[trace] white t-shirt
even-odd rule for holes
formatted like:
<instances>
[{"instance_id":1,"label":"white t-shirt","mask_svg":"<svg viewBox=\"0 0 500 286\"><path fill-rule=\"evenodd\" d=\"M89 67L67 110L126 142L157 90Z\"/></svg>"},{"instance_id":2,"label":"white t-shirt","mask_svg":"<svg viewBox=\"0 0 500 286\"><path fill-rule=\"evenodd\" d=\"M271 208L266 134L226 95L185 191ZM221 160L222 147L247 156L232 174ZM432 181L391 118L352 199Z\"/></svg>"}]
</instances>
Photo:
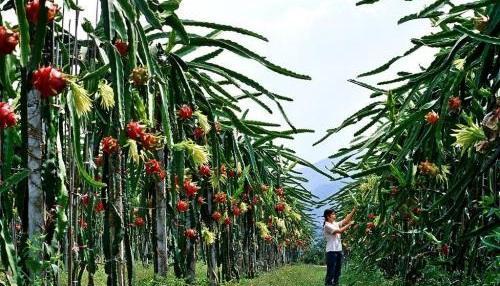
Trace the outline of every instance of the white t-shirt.
<instances>
[{"instance_id":1,"label":"white t-shirt","mask_svg":"<svg viewBox=\"0 0 500 286\"><path fill-rule=\"evenodd\" d=\"M341 233L332 234L333 231L341 229L340 228L340 224L341 223L337 222L330 223L326 221L323 229L323 233L326 241L326 252L335 251L342 251L341 237Z\"/></svg>"}]
</instances>

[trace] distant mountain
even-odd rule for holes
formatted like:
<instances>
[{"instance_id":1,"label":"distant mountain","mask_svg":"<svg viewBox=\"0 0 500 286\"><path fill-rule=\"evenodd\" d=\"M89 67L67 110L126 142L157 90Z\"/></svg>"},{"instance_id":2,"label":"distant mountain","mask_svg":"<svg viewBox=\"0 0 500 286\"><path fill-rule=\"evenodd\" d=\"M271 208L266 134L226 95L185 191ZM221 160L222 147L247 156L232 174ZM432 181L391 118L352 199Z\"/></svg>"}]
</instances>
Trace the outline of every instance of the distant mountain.
<instances>
[{"instance_id":1,"label":"distant mountain","mask_svg":"<svg viewBox=\"0 0 500 286\"><path fill-rule=\"evenodd\" d=\"M330 179L308 167L303 167L298 169L309 182L303 184L309 190L321 200L322 200L334 194L342 187L342 183L338 181L330 181ZM312 214L316 221L318 225L322 225L323 220L322 216L323 212L328 206L326 206L313 210ZM332 160L327 158L320 161L313 165L322 170L328 171L332 165Z\"/></svg>"}]
</instances>

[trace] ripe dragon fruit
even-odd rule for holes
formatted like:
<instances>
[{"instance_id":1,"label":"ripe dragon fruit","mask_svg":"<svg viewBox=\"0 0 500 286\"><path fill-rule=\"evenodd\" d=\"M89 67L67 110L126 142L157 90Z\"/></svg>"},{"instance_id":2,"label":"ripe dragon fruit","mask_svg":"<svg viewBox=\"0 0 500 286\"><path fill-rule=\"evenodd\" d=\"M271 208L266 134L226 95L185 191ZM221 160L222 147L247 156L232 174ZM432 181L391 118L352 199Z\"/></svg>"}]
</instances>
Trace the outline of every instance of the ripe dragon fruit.
<instances>
[{"instance_id":1,"label":"ripe dragon fruit","mask_svg":"<svg viewBox=\"0 0 500 286\"><path fill-rule=\"evenodd\" d=\"M2 129L15 126L17 123L17 119L15 114L11 107L8 103L4 102L0 102L0 129Z\"/></svg>"},{"instance_id":2,"label":"ripe dragon fruit","mask_svg":"<svg viewBox=\"0 0 500 286\"><path fill-rule=\"evenodd\" d=\"M192 197L196 195L199 189L199 188L196 183L195 183L188 179L187 178L184 182L183 186L187 196L190 197Z\"/></svg>"},{"instance_id":3,"label":"ripe dragon fruit","mask_svg":"<svg viewBox=\"0 0 500 286\"><path fill-rule=\"evenodd\" d=\"M194 229L190 228L190 229L185 230L184 234L185 236L186 237L190 239L196 239L198 235L197 231Z\"/></svg>"},{"instance_id":4,"label":"ripe dragon fruit","mask_svg":"<svg viewBox=\"0 0 500 286\"><path fill-rule=\"evenodd\" d=\"M132 121L128 123L126 128L127 136L131 139L136 139L141 138L145 135L144 134L143 126L138 123L139 122Z\"/></svg>"},{"instance_id":5,"label":"ripe dragon fruit","mask_svg":"<svg viewBox=\"0 0 500 286\"><path fill-rule=\"evenodd\" d=\"M141 227L144 226L145 223L144 218L143 218L139 216L137 217L136 217L134 221L134 225L137 227Z\"/></svg>"},{"instance_id":6,"label":"ripe dragon fruit","mask_svg":"<svg viewBox=\"0 0 500 286\"><path fill-rule=\"evenodd\" d=\"M193 110L192 109L189 105L185 104L184 104L179 108L178 113L178 115L180 119L185 120L192 118L193 114Z\"/></svg>"},{"instance_id":7,"label":"ripe dragon fruit","mask_svg":"<svg viewBox=\"0 0 500 286\"><path fill-rule=\"evenodd\" d=\"M222 192L219 192L214 195L214 201L217 203L223 204L227 202L227 197L226 193Z\"/></svg>"},{"instance_id":8,"label":"ripe dragon fruit","mask_svg":"<svg viewBox=\"0 0 500 286\"><path fill-rule=\"evenodd\" d=\"M205 165L201 165L199 169L199 175L205 177L209 177L211 174L211 169L209 165L203 164Z\"/></svg>"},{"instance_id":9,"label":"ripe dragon fruit","mask_svg":"<svg viewBox=\"0 0 500 286\"><path fill-rule=\"evenodd\" d=\"M451 97L448 102L448 105L451 110L456 111L460 109L461 107L462 100L458 97Z\"/></svg>"},{"instance_id":10,"label":"ripe dragon fruit","mask_svg":"<svg viewBox=\"0 0 500 286\"><path fill-rule=\"evenodd\" d=\"M193 136L195 140L199 140L203 138L205 135L205 131L200 127L196 127L193 131Z\"/></svg>"},{"instance_id":11,"label":"ripe dragon fruit","mask_svg":"<svg viewBox=\"0 0 500 286\"><path fill-rule=\"evenodd\" d=\"M99 213L103 211L104 211L105 207L103 202L101 201L100 201L96 204L95 208L95 212Z\"/></svg>"},{"instance_id":12,"label":"ripe dragon fruit","mask_svg":"<svg viewBox=\"0 0 500 286\"><path fill-rule=\"evenodd\" d=\"M221 213L217 211L213 212L211 216L213 220L219 222L222 217Z\"/></svg>"},{"instance_id":13,"label":"ripe dragon fruit","mask_svg":"<svg viewBox=\"0 0 500 286\"><path fill-rule=\"evenodd\" d=\"M108 154L108 155L114 153L119 150L118 140L110 136L109 136L102 139L102 147L103 153Z\"/></svg>"},{"instance_id":14,"label":"ripe dragon fruit","mask_svg":"<svg viewBox=\"0 0 500 286\"><path fill-rule=\"evenodd\" d=\"M55 96L62 92L66 86L66 82L61 71L50 66L40 68L33 73L32 82L34 88L40 92L42 98L47 98L51 96Z\"/></svg>"},{"instance_id":15,"label":"ripe dragon fruit","mask_svg":"<svg viewBox=\"0 0 500 286\"><path fill-rule=\"evenodd\" d=\"M39 19L40 4L40 0L30 0L26 5L26 16L29 22L33 24L37 24ZM47 9L47 23L49 23L53 21L58 11L58 6L56 3L55 5L53 0L46 0L45 5Z\"/></svg>"},{"instance_id":16,"label":"ripe dragon fruit","mask_svg":"<svg viewBox=\"0 0 500 286\"><path fill-rule=\"evenodd\" d=\"M182 213L183 212L184 212L188 211L189 207L189 203L187 201L183 200L179 200L177 203L177 207L176 207L178 211Z\"/></svg>"},{"instance_id":17,"label":"ripe dragon fruit","mask_svg":"<svg viewBox=\"0 0 500 286\"><path fill-rule=\"evenodd\" d=\"M82 205L86 207L87 206L89 205L90 199L89 195L87 194L85 194L81 196L80 200Z\"/></svg>"},{"instance_id":18,"label":"ripe dragon fruit","mask_svg":"<svg viewBox=\"0 0 500 286\"><path fill-rule=\"evenodd\" d=\"M121 39L117 39L116 41L115 39L114 45L118 52L122 57L127 55L129 47L127 42L122 41Z\"/></svg>"},{"instance_id":19,"label":"ripe dragon fruit","mask_svg":"<svg viewBox=\"0 0 500 286\"><path fill-rule=\"evenodd\" d=\"M237 205L233 205L232 210L233 215L237 217L238 216L241 214L241 210Z\"/></svg>"},{"instance_id":20,"label":"ripe dragon fruit","mask_svg":"<svg viewBox=\"0 0 500 286\"><path fill-rule=\"evenodd\" d=\"M0 26L0 56L11 54L15 49L19 42L19 34L10 30L3 26Z\"/></svg>"},{"instance_id":21,"label":"ripe dragon fruit","mask_svg":"<svg viewBox=\"0 0 500 286\"><path fill-rule=\"evenodd\" d=\"M430 124L433 125L437 123L439 119L439 115L435 112L434 111L430 111L425 115L425 119L429 125Z\"/></svg>"},{"instance_id":22,"label":"ripe dragon fruit","mask_svg":"<svg viewBox=\"0 0 500 286\"><path fill-rule=\"evenodd\" d=\"M155 134L147 133L143 133L140 138L143 148L147 150L154 150L160 148L161 148L160 139L159 137L154 135Z\"/></svg>"}]
</instances>

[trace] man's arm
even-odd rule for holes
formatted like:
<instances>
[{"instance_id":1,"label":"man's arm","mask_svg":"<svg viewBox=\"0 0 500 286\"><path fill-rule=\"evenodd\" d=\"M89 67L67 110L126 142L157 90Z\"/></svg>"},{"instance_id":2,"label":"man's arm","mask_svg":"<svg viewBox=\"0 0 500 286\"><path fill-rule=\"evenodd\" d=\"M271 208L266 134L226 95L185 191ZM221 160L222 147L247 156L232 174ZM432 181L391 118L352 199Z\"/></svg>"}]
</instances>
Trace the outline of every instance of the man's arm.
<instances>
[{"instance_id":1,"label":"man's arm","mask_svg":"<svg viewBox=\"0 0 500 286\"><path fill-rule=\"evenodd\" d=\"M355 207L344 219L340 221L340 225L343 226L351 222L353 217L356 210Z\"/></svg>"}]
</instances>

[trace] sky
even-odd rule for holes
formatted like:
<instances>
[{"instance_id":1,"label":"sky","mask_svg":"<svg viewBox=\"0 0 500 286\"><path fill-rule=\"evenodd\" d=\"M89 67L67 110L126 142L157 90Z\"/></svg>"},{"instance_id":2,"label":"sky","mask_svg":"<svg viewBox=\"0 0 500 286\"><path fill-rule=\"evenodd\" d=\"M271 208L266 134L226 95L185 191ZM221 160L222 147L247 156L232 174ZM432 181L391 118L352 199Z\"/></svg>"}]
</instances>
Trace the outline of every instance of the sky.
<instances>
[{"instance_id":1,"label":"sky","mask_svg":"<svg viewBox=\"0 0 500 286\"><path fill-rule=\"evenodd\" d=\"M348 129L331 137L323 143L315 147L311 145L324 135L327 129L338 126L344 119L370 102L368 91L346 81L387 62L391 58L402 53L411 47L410 39L424 35L431 28L427 20L414 21L397 26L397 20L403 16L421 10L428 1L383 0L373 5L355 6L356 1L340 0L184 0L178 13L181 18L225 24L242 27L261 33L268 38L270 42L266 42L232 33L223 33L220 37L237 41L277 64L312 77L311 82L278 75L253 62L225 52L216 61L245 74L254 79L273 92L293 98L293 102L284 104L287 114L297 128L315 129L315 133L304 134L296 136L296 140L283 142L287 146L296 150L298 155L313 163L332 155L339 148L347 145L352 138L353 129ZM423 50L411 57L396 64L393 69L383 75L362 80L372 83L382 79L390 79L398 71L414 71L421 65L426 65L435 51ZM243 106L250 109L249 118L286 125L277 109L272 116L254 104L248 102ZM80 1L79 5L86 10L79 15L95 22L95 1ZM71 23L74 30L74 16Z\"/></svg>"},{"instance_id":2,"label":"sky","mask_svg":"<svg viewBox=\"0 0 500 286\"><path fill-rule=\"evenodd\" d=\"M353 129L349 129L331 137L322 144L312 147L312 144L324 135L327 129L338 126L344 119L370 102L368 91L346 81L361 73L382 65L391 58L402 53L411 47L410 39L426 34L430 28L430 23L426 20L410 22L397 26L397 20L406 15L421 10L425 2L419 1L383 0L374 5L355 6L355 1L341 0L214 0L210 1L184 0L179 13L181 18L217 22L243 27L261 33L269 39L268 43L238 36L228 35L232 39L236 39L266 57L274 63L311 76L311 81L298 80L275 74L252 62L239 59L235 56L225 56L217 59L258 80L271 91L294 98L294 102L285 104L285 108L292 122L299 128L307 128L317 130L311 134L298 135L296 140L286 142L286 146L291 147L297 151L298 155L312 162L316 162L325 158L332 154L339 148L349 143ZM366 80L374 84L381 79L390 79L398 70L413 71L417 69L419 64L426 65L435 51L423 50L407 60L401 62L383 76ZM266 112L252 104L251 114L254 119L270 120ZM279 114L275 113L272 117L273 122L284 123Z\"/></svg>"}]
</instances>

